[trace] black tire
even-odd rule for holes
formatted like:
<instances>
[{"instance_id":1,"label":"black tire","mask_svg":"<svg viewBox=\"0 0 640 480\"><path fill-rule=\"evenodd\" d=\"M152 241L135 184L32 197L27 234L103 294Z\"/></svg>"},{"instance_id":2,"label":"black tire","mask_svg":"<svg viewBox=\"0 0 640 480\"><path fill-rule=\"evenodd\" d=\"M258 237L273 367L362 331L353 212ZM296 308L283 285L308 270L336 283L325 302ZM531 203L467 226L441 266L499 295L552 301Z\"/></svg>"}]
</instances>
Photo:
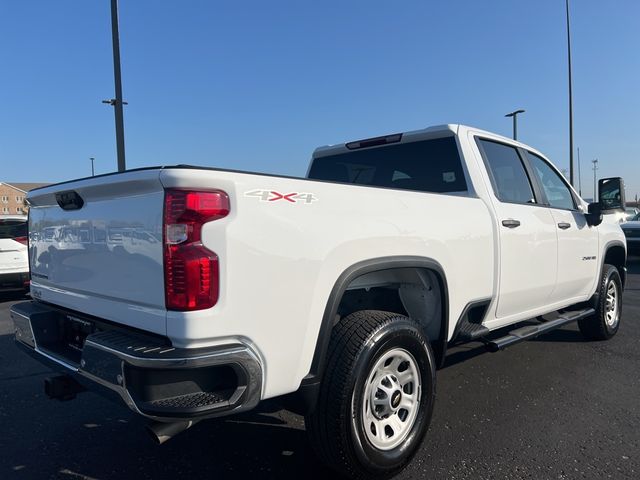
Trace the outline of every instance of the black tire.
<instances>
[{"instance_id":1,"label":"black tire","mask_svg":"<svg viewBox=\"0 0 640 480\"><path fill-rule=\"evenodd\" d=\"M616 267L611 265L604 264L602 274L596 297L595 314L578 321L579 328L584 337L590 340L607 340L613 337L618 331L622 315L622 284L620 275ZM615 305L612 306L608 293L613 289L615 293ZM615 313L615 319L610 315Z\"/></svg>"},{"instance_id":2,"label":"black tire","mask_svg":"<svg viewBox=\"0 0 640 480\"><path fill-rule=\"evenodd\" d=\"M430 423L435 397L435 360L428 341L419 325L407 317L393 313L378 311L360 311L348 315L334 327L329 345L327 365L321 386L316 409L304 419L311 443L319 458L329 467L351 478L387 478L398 472L409 462L420 446ZM383 362L382 369L394 368L398 361L398 377L403 375L401 359L390 358L388 367L382 356L392 355L408 353L413 363L407 362L419 386L414 390L413 382L407 385L397 384L401 390L395 390L393 396L389 397L389 407L399 408L393 415L403 416L401 400L419 391L410 415L404 415L407 422L402 435L398 434L396 441L401 441L396 447L389 449L377 449L368 437L366 422L370 422L372 417L365 421L366 408L378 409L372 402L362 403L371 396L364 394L368 387L370 395L374 389L374 375L380 376L371 369ZM375 437L375 427L368 426Z\"/></svg>"}]
</instances>

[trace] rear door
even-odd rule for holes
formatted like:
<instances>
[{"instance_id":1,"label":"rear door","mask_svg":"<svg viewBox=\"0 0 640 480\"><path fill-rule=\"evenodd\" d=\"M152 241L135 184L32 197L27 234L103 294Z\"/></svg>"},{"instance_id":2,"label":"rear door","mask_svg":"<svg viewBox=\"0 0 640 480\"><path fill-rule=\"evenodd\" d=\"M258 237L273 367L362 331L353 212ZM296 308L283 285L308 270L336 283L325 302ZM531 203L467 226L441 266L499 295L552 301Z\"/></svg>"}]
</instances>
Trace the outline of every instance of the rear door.
<instances>
[{"instance_id":1,"label":"rear door","mask_svg":"<svg viewBox=\"0 0 640 480\"><path fill-rule=\"evenodd\" d=\"M557 266L557 246L556 223L549 209L544 205L536 192L532 181L519 150L513 146L488 139L477 138L477 142L484 160L493 190L492 200L497 216L497 229L499 233L499 279L496 317L502 319L527 312L547 305L556 282Z\"/></svg>"},{"instance_id":2,"label":"rear door","mask_svg":"<svg viewBox=\"0 0 640 480\"><path fill-rule=\"evenodd\" d=\"M535 176L544 194L555 223L558 240L558 271L556 285L550 299L551 303L566 301L589 294L598 270L598 229L587 224L584 213L577 208L578 204L565 180L561 176L545 159L527 150L527 156Z\"/></svg>"}]
</instances>

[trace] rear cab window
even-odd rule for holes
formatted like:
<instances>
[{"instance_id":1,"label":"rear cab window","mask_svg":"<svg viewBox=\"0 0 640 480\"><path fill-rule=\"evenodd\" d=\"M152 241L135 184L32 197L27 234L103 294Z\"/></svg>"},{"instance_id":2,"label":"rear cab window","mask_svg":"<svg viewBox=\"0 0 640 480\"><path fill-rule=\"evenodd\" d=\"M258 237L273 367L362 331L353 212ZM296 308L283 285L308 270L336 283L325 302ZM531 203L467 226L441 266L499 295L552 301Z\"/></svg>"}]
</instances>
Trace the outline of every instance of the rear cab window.
<instances>
[{"instance_id":1,"label":"rear cab window","mask_svg":"<svg viewBox=\"0 0 640 480\"><path fill-rule=\"evenodd\" d=\"M453 136L393 144L378 147L368 148L314 158L308 177L312 179L379 187L438 193L466 192L468 188L456 140Z\"/></svg>"}]
</instances>

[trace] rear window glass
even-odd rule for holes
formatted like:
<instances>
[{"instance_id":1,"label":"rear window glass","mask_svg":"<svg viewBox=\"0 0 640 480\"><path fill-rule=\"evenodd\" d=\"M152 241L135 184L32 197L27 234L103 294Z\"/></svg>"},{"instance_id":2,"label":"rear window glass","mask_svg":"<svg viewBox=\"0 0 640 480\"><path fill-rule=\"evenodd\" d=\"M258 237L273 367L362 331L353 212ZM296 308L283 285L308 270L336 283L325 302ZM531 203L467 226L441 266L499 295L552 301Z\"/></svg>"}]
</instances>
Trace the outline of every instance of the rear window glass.
<instances>
[{"instance_id":1,"label":"rear window glass","mask_svg":"<svg viewBox=\"0 0 640 480\"><path fill-rule=\"evenodd\" d=\"M461 192L468 190L456 142L454 136L435 139L396 144L380 147L360 150L314 159L308 178L355 184L440 193Z\"/></svg>"},{"instance_id":2,"label":"rear window glass","mask_svg":"<svg viewBox=\"0 0 640 480\"><path fill-rule=\"evenodd\" d=\"M4 219L0 219L0 238L10 238L23 237L27 236L27 225L26 221Z\"/></svg>"}]
</instances>

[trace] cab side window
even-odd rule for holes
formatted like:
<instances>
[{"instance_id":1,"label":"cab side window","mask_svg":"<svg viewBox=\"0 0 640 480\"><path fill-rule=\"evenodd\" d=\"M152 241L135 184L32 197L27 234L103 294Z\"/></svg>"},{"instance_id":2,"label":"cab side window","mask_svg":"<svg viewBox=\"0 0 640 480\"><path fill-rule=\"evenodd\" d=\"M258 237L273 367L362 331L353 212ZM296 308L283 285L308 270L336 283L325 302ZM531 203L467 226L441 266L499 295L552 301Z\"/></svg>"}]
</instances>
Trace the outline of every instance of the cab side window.
<instances>
[{"instance_id":1,"label":"cab side window","mask_svg":"<svg viewBox=\"0 0 640 480\"><path fill-rule=\"evenodd\" d=\"M503 202L527 204L537 203L535 197L531 183L524 166L521 158L516 148L503 144L484 139L479 139L478 141L484 151L485 160L491 177L491 181L497 198Z\"/></svg>"},{"instance_id":2,"label":"cab side window","mask_svg":"<svg viewBox=\"0 0 640 480\"><path fill-rule=\"evenodd\" d=\"M544 192L550 207L561 209L572 210L576 208L574 200L570 190L566 183L554 169L542 158L530 152L527 152L528 159L535 173Z\"/></svg>"}]
</instances>

